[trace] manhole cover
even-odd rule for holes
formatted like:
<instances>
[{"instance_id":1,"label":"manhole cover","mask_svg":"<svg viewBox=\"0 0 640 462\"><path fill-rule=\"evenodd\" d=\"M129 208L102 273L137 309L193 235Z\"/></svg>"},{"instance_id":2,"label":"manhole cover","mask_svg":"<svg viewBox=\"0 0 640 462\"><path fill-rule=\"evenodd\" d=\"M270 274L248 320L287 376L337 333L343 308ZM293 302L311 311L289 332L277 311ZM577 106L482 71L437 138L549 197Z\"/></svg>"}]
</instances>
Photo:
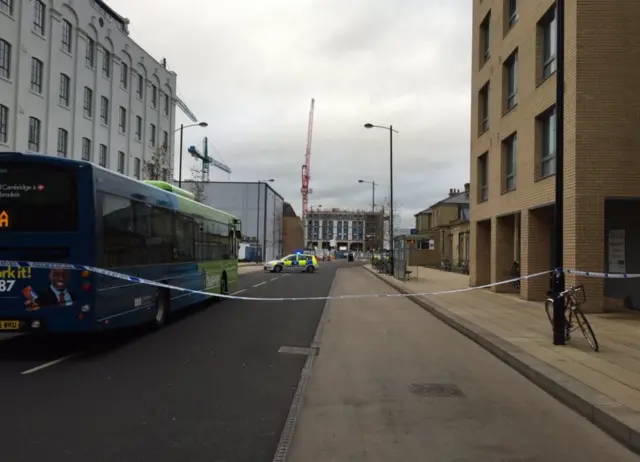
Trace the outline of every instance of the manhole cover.
<instances>
[{"instance_id":1,"label":"manhole cover","mask_svg":"<svg viewBox=\"0 0 640 462\"><path fill-rule=\"evenodd\" d=\"M464 396L463 392L454 384L440 383L414 383L409 386L410 392L420 396L429 397L460 397Z\"/></svg>"}]
</instances>

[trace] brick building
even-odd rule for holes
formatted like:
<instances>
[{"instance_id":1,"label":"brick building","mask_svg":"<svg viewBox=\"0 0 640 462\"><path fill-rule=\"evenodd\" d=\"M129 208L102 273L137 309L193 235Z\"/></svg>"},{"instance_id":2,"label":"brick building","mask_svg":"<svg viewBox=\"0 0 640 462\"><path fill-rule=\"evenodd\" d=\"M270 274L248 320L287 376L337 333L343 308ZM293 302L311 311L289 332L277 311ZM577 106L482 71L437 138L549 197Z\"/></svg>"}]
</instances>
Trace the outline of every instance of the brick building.
<instances>
[{"instance_id":1,"label":"brick building","mask_svg":"<svg viewBox=\"0 0 640 462\"><path fill-rule=\"evenodd\" d=\"M473 0L472 98L471 129L471 241L470 278L473 286L507 279L514 260L519 262L522 275L550 269L552 265L555 170L555 139L556 35L555 4L554 0ZM636 86L640 79L640 42L637 31L640 20L640 2L636 0L618 0L610 3L597 0L566 0L565 59L564 174L564 266L581 270L640 273L640 99ZM640 286L632 280L609 280L567 277L567 284L584 283L591 310L611 310L626 307L640 308ZM546 277L523 281L520 291L523 299L541 300L549 286ZM502 286L495 291L513 291L512 287Z\"/></svg>"}]
</instances>

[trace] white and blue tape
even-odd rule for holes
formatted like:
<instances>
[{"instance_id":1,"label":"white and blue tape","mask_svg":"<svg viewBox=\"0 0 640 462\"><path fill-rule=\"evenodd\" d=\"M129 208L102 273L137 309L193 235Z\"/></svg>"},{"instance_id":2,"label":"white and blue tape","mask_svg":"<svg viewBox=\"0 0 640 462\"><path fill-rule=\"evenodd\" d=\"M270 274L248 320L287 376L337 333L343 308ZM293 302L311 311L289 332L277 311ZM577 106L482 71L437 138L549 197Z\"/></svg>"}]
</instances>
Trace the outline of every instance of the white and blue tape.
<instances>
[{"instance_id":1,"label":"white and blue tape","mask_svg":"<svg viewBox=\"0 0 640 462\"><path fill-rule=\"evenodd\" d=\"M421 296L432 296L466 292L481 289L512 283L526 279L535 278L555 272L557 270L549 270L494 283L471 287L432 292L414 293L357 294L333 296L309 297L252 297L232 295L213 294L209 292L194 290L171 285L156 281L150 280L91 266L65 263L21 261L0 261L0 267L28 267L38 269L64 269L74 271L87 271L138 284L144 284L167 289L219 298L252 301L299 301L370 298ZM590 277L607 278L640 278L640 274L623 274L588 272L572 270L564 270L568 274Z\"/></svg>"}]
</instances>

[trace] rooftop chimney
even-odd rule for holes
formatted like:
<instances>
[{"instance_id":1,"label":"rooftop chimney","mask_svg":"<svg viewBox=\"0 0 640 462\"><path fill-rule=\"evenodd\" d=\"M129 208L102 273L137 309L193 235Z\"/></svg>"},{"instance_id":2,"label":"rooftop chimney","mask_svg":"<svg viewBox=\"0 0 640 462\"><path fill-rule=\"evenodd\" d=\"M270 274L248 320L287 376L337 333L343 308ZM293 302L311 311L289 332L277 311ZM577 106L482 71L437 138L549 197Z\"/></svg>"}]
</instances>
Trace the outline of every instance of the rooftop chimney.
<instances>
[{"instance_id":1,"label":"rooftop chimney","mask_svg":"<svg viewBox=\"0 0 640 462\"><path fill-rule=\"evenodd\" d=\"M470 188L470 183L465 183L464 185L464 189L465 193L469 194Z\"/></svg>"}]
</instances>

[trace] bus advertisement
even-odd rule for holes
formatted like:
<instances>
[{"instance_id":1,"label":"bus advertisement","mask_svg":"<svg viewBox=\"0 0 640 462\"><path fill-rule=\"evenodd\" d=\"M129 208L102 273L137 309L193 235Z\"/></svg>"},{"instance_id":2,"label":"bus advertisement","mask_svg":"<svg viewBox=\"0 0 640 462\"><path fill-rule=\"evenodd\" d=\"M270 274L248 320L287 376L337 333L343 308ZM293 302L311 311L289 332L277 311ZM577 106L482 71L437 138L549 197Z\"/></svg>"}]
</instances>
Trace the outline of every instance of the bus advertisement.
<instances>
[{"instance_id":1,"label":"bus advertisement","mask_svg":"<svg viewBox=\"0 0 640 462\"><path fill-rule=\"evenodd\" d=\"M0 261L52 262L51 268L40 268L7 266L0 268L0 333L29 331L59 333L92 332L151 323L161 327L170 313L208 299L206 295L134 283L86 271L71 271L54 267L56 263L70 263L91 266L174 286L217 294L227 294L234 290L238 279L237 250L241 235L241 223L236 217L194 201L191 194L162 182L142 182L83 161L33 154L0 153Z\"/></svg>"}]
</instances>

